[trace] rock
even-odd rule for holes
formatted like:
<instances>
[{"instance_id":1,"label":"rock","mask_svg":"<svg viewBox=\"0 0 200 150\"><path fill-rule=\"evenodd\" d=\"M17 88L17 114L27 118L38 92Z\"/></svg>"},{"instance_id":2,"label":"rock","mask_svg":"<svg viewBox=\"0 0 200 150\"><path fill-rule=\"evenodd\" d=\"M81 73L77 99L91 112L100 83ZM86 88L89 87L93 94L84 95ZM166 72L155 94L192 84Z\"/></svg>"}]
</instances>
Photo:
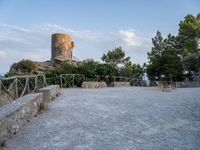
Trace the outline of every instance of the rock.
<instances>
[{"instance_id":1,"label":"rock","mask_svg":"<svg viewBox=\"0 0 200 150\"><path fill-rule=\"evenodd\" d=\"M83 82L81 86L83 88L103 88L107 87L107 86L106 82Z\"/></svg>"}]
</instances>

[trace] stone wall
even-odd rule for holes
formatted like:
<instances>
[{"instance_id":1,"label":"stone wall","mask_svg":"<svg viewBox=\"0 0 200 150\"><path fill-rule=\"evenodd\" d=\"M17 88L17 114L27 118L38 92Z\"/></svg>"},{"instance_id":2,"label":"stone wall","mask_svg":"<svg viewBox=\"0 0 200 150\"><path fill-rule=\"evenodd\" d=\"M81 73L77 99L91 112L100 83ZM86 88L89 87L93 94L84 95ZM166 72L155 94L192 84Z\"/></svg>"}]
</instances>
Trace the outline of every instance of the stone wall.
<instances>
[{"instance_id":1,"label":"stone wall","mask_svg":"<svg viewBox=\"0 0 200 150\"><path fill-rule=\"evenodd\" d=\"M110 85L110 86L117 87L130 87L130 82L112 82Z\"/></svg>"},{"instance_id":2,"label":"stone wall","mask_svg":"<svg viewBox=\"0 0 200 150\"><path fill-rule=\"evenodd\" d=\"M40 105L42 101L43 97L43 95L42 93L38 93L36 94L29 94L12 102L11 103L4 106L0 109L0 142L1 144L5 142L11 135L16 133L28 120L29 122L31 118L37 114L40 109Z\"/></svg>"},{"instance_id":3,"label":"stone wall","mask_svg":"<svg viewBox=\"0 0 200 150\"><path fill-rule=\"evenodd\" d=\"M43 106L47 107L47 104L51 101L57 96L59 95L60 91L59 85L52 85L46 87L39 90L41 93L31 94L29 94L17 99L6 105L0 108L0 145L4 145L2 144L13 134L14 134L19 131L19 130L26 122L31 120L32 117L36 116L39 111L45 107Z\"/></svg>"},{"instance_id":4,"label":"stone wall","mask_svg":"<svg viewBox=\"0 0 200 150\"><path fill-rule=\"evenodd\" d=\"M106 82L83 82L81 86L83 88L103 88L107 87L107 86Z\"/></svg>"},{"instance_id":5,"label":"stone wall","mask_svg":"<svg viewBox=\"0 0 200 150\"><path fill-rule=\"evenodd\" d=\"M0 94L0 107L1 107L7 104L12 102L13 100L13 98L9 95L7 94L3 91L1 91Z\"/></svg>"},{"instance_id":6,"label":"stone wall","mask_svg":"<svg viewBox=\"0 0 200 150\"><path fill-rule=\"evenodd\" d=\"M57 96L60 95L60 86L58 85L51 85L40 89L39 92L39 93L43 93L43 100L42 104L46 105L45 106L50 102Z\"/></svg>"},{"instance_id":7,"label":"stone wall","mask_svg":"<svg viewBox=\"0 0 200 150\"><path fill-rule=\"evenodd\" d=\"M193 87L200 87L200 82L194 82L185 81L181 82L176 82L176 87L179 88Z\"/></svg>"}]
</instances>

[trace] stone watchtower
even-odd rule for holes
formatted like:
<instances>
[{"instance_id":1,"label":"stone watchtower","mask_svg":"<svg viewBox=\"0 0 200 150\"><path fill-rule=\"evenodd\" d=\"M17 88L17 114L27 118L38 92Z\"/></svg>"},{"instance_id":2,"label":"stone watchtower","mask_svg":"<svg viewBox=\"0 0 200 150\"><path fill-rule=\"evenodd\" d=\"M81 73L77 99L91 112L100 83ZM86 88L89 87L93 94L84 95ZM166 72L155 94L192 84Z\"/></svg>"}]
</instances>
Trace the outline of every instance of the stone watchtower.
<instances>
[{"instance_id":1,"label":"stone watchtower","mask_svg":"<svg viewBox=\"0 0 200 150\"><path fill-rule=\"evenodd\" d=\"M53 64L58 64L62 62L67 62L71 63L72 62L72 58L73 56L72 51L74 47L74 42L72 40L71 36L66 34L60 33L55 33L57 34L53 34L52 37L51 54L51 60Z\"/></svg>"}]
</instances>

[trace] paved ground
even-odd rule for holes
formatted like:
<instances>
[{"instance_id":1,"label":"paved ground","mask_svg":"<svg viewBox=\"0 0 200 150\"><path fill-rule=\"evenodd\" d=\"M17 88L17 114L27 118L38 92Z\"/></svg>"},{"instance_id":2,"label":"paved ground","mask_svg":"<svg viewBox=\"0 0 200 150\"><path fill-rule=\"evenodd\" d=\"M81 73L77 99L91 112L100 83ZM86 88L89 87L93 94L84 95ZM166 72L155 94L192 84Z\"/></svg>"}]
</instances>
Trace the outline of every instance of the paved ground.
<instances>
[{"instance_id":1,"label":"paved ground","mask_svg":"<svg viewBox=\"0 0 200 150\"><path fill-rule=\"evenodd\" d=\"M49 109L34 119L25 126L22 131L18 133L8 141L6 150L91 150L132 150L136 149L140 150L186 150L200 150L200 88L182 89L177 89L171 92L162 92L154 88L136 88L115 88L93 89L68 89L62 90L62 95L49 105Z\"/></svg>"}]
</instances>

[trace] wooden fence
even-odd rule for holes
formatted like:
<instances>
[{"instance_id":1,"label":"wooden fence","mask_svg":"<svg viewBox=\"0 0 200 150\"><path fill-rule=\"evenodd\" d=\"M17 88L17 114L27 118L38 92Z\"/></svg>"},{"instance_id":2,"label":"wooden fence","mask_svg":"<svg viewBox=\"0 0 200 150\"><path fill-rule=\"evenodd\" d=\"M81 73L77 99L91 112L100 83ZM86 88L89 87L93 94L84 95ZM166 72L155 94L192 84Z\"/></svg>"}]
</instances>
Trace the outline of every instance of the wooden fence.
<instances>
[{"instance_id":1,"label":"wooden fence","mask_svg":"<svg viewBox=\"0 0 200 150\"><path fill-rule=\"evenodd\" d=\"M112 82L130 82L131 86L146 86L147 84L145 80L138 79L126 77L120 76L106 76L94 75L94 77L92 78L87 79L85 76L86 75L80 74L60 74L60 86L63 87L75 87L80 86L83 81L95 81L99 82L100 81L104 81L108 84L110 84Z\"/></svg>"},{"instance_id":2,"label":"wooden fence","mask_svg":"<svg viewBox=\"0 0 200 150\"><path fill-rule=\"evenodd\" d=\"M1 93L5 93L9 95L12 99L16 99L25 95L25 94L32 93L36 92L38 89L43 87L47 86L47 84L45 76L42 74L38 75L34 75L16 76L10 77L0 78L0 96L1 94Z\"/></svg>"}]
</instances>

